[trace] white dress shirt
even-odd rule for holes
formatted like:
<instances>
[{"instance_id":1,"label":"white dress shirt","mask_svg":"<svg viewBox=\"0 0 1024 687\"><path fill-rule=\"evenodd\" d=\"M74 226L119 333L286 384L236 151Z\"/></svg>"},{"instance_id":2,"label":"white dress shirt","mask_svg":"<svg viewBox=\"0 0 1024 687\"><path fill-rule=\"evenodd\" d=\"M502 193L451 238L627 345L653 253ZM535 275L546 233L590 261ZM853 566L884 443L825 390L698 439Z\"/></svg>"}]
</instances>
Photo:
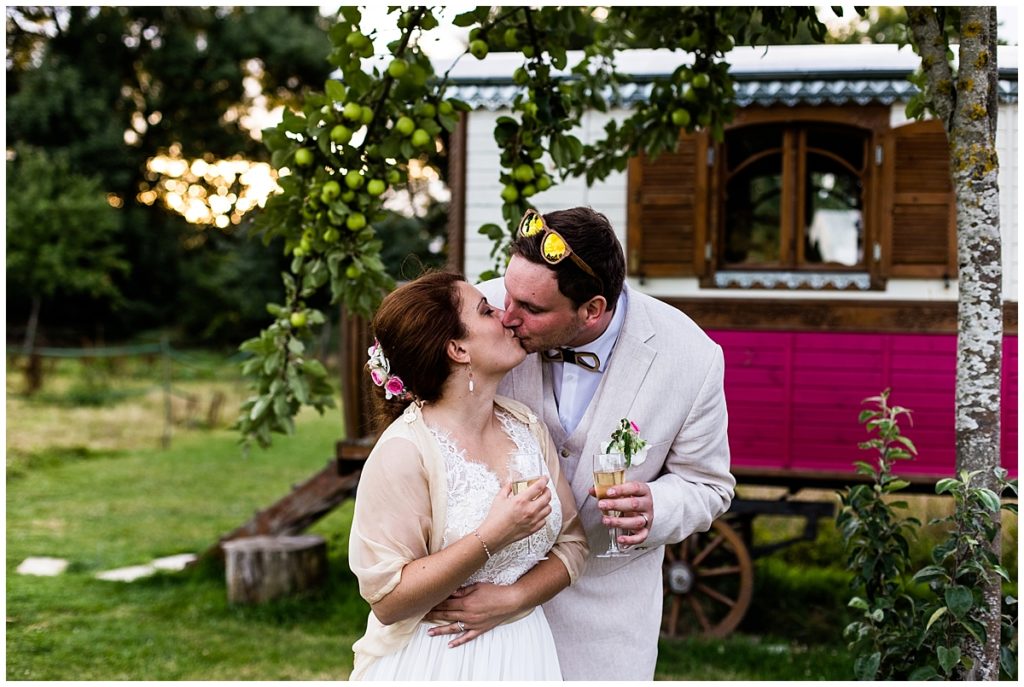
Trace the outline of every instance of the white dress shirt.
<instances>
[{"instance_id":1,"label":"white dress shirt","mask_svg":"<svg viewBox=\"0 0 1024 687\"><path fill-rule=\"evenodd\" d=\"M600 363L597 370L591 371L576 364L559 362L549 362L544 364L552 365L552 381L560 422L567 435L571 435L581 420L596 392L619 334L624 319L627 305L625 289L618 300L612 319L607 328L597 339L572 350L591 352L598 356Z\"/></svg>"}]
</instances>

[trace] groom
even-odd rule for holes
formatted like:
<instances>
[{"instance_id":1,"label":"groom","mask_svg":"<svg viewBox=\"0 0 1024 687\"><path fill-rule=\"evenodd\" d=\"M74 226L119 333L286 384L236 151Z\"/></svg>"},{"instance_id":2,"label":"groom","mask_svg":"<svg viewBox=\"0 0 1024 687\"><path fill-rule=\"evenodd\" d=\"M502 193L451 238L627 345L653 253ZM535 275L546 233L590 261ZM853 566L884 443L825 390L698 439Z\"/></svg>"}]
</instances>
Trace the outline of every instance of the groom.
<instances>
[{"instance_id":1,"label":"groom","mask_svg":"<svg viewBox=\"0 0 1024 687\"><path fill-rule=\"evenodd\" d=\"M557 560L543 561L512 586L473 585L439 605L428 618L494 626L519 611L541 603L552 629L565 680L653 680L662 610L662 566L665 544L680 542L694 532L704 531L730 506L735 482L730 472L722 349L682 312L624 285L625 265L622 249L605 215L580 207L540 215L527 213L513 242L511 259L504 277L478 286L493 304L506 307L503 324L513 330L530 356L507 376L498 391L532 407L548 425L574 493L592 552L584 575L571 587L554 597L563 568ZM627 472L628 482L609 491L607 497L597 502L593 488L591 457L618 426L622 417L635 422L649 445L647 459ZM594 558L608 548L608 527L622 528L619 544L632 547L627 558ZM619 518L606 515L609 510L621 511ZM478 631L455 641L470 641Z\"/></svg>"}]
</instances>

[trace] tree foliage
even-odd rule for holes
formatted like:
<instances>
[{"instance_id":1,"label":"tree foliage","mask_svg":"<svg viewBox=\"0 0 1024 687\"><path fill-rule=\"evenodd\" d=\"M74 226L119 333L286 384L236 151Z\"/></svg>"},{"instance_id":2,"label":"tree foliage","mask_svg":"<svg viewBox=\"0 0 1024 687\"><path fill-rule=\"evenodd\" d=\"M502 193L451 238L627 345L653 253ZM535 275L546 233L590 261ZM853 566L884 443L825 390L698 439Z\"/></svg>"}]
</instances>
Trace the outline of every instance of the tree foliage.
<instances>
[{"instance_id":1,"label":"tree foliage","mask_svg":"<svg viewBox=\"0 0 1024 687\"><path fill-rule=\"evenodd\" d=\"M29 145L64 157L70 172L96 178L101 192L115 197L118 231L105 235L131 266L131 273L114 273L114 283L125 297L117 310L100 303L55 304L61 322L85 327L94 320L107 324L107 332L125 334L141 328L170 325L201 296L193 290L186 264L206 249L206 232L160 206L139 202L139 193L155 188L158 178L146 169L150 158L175 149L182 158L211 160L241 155L253 160L268 159L267 149L243 126L258 97L266 98L266 108L297 99L303 85L321 82L331 68L322 60L328 46L323 19L314 7L7 7L7 145ZM28 285L10 279L10 310L20 310L28 296Z\"/></svg>"},{"instance_id":2,"label":"tree foliage","mask_svg":"<svg viewBox=\"0 0 1024 687\"><path fill-rule=\"evenodd\" d=\"M855 593L849 605L861 614L844 630L855 657L855 677L860 680L911 680L952 679L974 667L974 659L962 649L969 640L985 643L988 613L998 617L996 641L1001 653L993 677L998 676L1001 665L1005 678L1016 679L1017 654L1015 597L1001 595L991 609L982 591L989 576L1011 581L990 546L999 537L998 514L1002 507L1016 513L1016 505L999 501L1004 491L1017 498L1017 481L1007 481L1005 469L992 470L994 490L981 485L980 472L961 472L936 484L935 493L950 495L956 504L952 515L932 520L928 525L945 527L946 537L933 548L930 564L914 571L908 545L922 524L916 518L899 515L909 505L898 496L910 483L897 477L894 468L898 461L912 460L917 453L912 441L900 431L900 419L911 415L908 409L889 404L889 390L865 401L875 406L861 412L860 420L873 437L859 446L876 454L874 462L857 462L857 472L870 480L840 492L842 507L836 519L847 549L847 567L853 574L851 585Z\"/></svg>"},{"instance_id":3,"label":"tree foliage","mask_svg":"<svg viewBox=\"0 0 1024 687\"><path fill-rule=\"evenodd\" d=\"M737 44L760 44L793 37L803 28L820 41L826 32L812 7L483 7L457 14L452 24L470 29L465 59L483 59L494 45L519 51L523 61L513 75L521 90L508 115L499 118L493 135L500 149L501 212L507 226L487 225L479 230L495 241L494 257L500 261L512 227L525 210L531 196L570 176L584 176L590 184L626 167L629 158L641 151L655 155L674 146L681 132L705 127L720 139L733 111L733 86L724 54ZM433 8L391 8L401 36L389 44L385 60L373 60L372 31L366 36L360 29L361 12L355 7L343 7L330 33L329 61L341 75L325 82L323 92L307 94L300 112L286 112L280 125L263 133L274 167L289 169L281 179L282 193L272 198L257 222L267 239L282 238L293 260L286 281L295 280L286 302L274 310L275 323L242 346L259 357L247 364L256 393L245 402L238 424L244 439L267 445L271 431L288 431L303 373L306 357L289 351L323 315L310 316L309 300L320 288L329 287L333 302L343 302L350 311L368 316L393 282L381 259L382 244L373 225L382 219L381 195L386 188L407 180L409 161L426 159L443 133L453 131L466 104L446 96L447 74L438 74L418 43L422 33L439 25ZM667 77L654 79L651 97L622 122L609 122L603 139L585 145L574 133L587 110L606 111L618 102L618 89L628 78L616 69L617 51L641 45L679 52L681 66ZM313 405L324 407L329 399L312 396ZM299 339L291 321L299 313Z\"/></svg>"},{"instance_id":4,"label":"tree foliage","mask_svg":"<svg viewBox=\"0 0 1024 687\"><path fill-rule=\"evenodd\" d=\"M97 178L71 172L67 157L60 154L50 156L36 148L17 148L14 158L6 163L6 267L8 280L20 283L35 297L47 303L58 296L82 294L115 303L123 297L112 277L127 270L129 265L121 258L118 244L112 240L118 229L116 211L106 202Z\"/></svg>"}]
</instances>

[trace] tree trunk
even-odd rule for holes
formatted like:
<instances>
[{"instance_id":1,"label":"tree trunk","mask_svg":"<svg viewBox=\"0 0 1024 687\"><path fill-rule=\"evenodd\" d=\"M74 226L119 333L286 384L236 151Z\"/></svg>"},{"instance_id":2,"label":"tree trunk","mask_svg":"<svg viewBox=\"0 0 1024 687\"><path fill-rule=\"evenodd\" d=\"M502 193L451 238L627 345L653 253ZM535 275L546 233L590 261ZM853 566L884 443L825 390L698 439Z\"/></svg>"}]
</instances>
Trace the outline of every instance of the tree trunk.
<instances>
[{"instance_id":1,"label":"tree trunk","mask_svg":"<svg viewBox=\"0 0 1024 687\"><path fill-rule=\"evenodd\" d=\"M950 131L951 162L957 202L957 227L959 263L959 294L956 404L957 471L980 471L978 485L995 489L994 469L1000 466L1000 387L1003 331L1002 312L1002 274L998 176L999 164L994 143L998 110L995 94L997 88L996 7L966 7L961 8L961 39L956 101ZM987 642L969 641L962 651L973 660L973 667L962 676L971 680L998 680L999 674L1001 587L998 576L990 575L982 590L987 606L984 616ZM1000 545L998 532L991 546L998 557Z\"/></svg>"},{"instance_id":2,"label":"tree trunk","mask_svg":"<svg viewBox=\"0 0 1024 687\"><path fill-rule=\"evenodd\" d=\"M955 85L945 54L947 47L940 7L907 7L909 23L927 80L924 93L932 110L946 125L957 208L957 244L959 267L959 290L956 404L957 471L979 471L975 485L995 488L994 469L1000 466L1000 391L1003 329L1001 240L999 214L998 159L994 142L998 110L997 92L996 7L961 7L959 69ZM998 576L991 575L981 589L987 607L981 620L986 628L987 642L967 641L961 648L963 655L971 659L972 669L960 671L958 678L973 680L998 680L999 670L1001 587ZM999 530L990 546L997 557L1000 549ZM993 516L998 529L1001 514L997 511Z\"/></svg>"}]
</instances>

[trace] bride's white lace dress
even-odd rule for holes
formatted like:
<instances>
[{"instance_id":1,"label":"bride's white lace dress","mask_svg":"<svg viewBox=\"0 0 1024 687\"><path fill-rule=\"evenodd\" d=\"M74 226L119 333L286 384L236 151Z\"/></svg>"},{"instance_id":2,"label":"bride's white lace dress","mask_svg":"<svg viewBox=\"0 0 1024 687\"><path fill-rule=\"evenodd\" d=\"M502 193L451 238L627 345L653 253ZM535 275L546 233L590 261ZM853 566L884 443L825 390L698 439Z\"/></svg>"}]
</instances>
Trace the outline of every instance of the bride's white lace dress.
<instances>
[{"instance_id":1,"label":"bride's white lace dress","mask_svg":"<svg viewBox=\"0 0 1024 687\"><path fill-rule=\"evenodd\" d=\"M531 614L515 622L500 625L460 647L449 648L448 643L458 635L428 636L427 631L435 624L422 622L412 639L403 649L375 661L362 679L371 680L561 680L561 675L551 633L541 608L537 606ZM447 470L448 512L443 546L467 536L483 522L504 480L485 465L467 456L446 433L431 426L431 433L440 446ZM467 580L464 586L480 582L511 585L537 563L528 553L527 539L522 539L493 554L487 563ZM562 528L562 512L557 492L552 488L552 511L543 528L529 538L535 555L550 549ZM496 412L504 430L520 450L540 450L528 427L499 407Z\"/></svg>"}]
</instances>

